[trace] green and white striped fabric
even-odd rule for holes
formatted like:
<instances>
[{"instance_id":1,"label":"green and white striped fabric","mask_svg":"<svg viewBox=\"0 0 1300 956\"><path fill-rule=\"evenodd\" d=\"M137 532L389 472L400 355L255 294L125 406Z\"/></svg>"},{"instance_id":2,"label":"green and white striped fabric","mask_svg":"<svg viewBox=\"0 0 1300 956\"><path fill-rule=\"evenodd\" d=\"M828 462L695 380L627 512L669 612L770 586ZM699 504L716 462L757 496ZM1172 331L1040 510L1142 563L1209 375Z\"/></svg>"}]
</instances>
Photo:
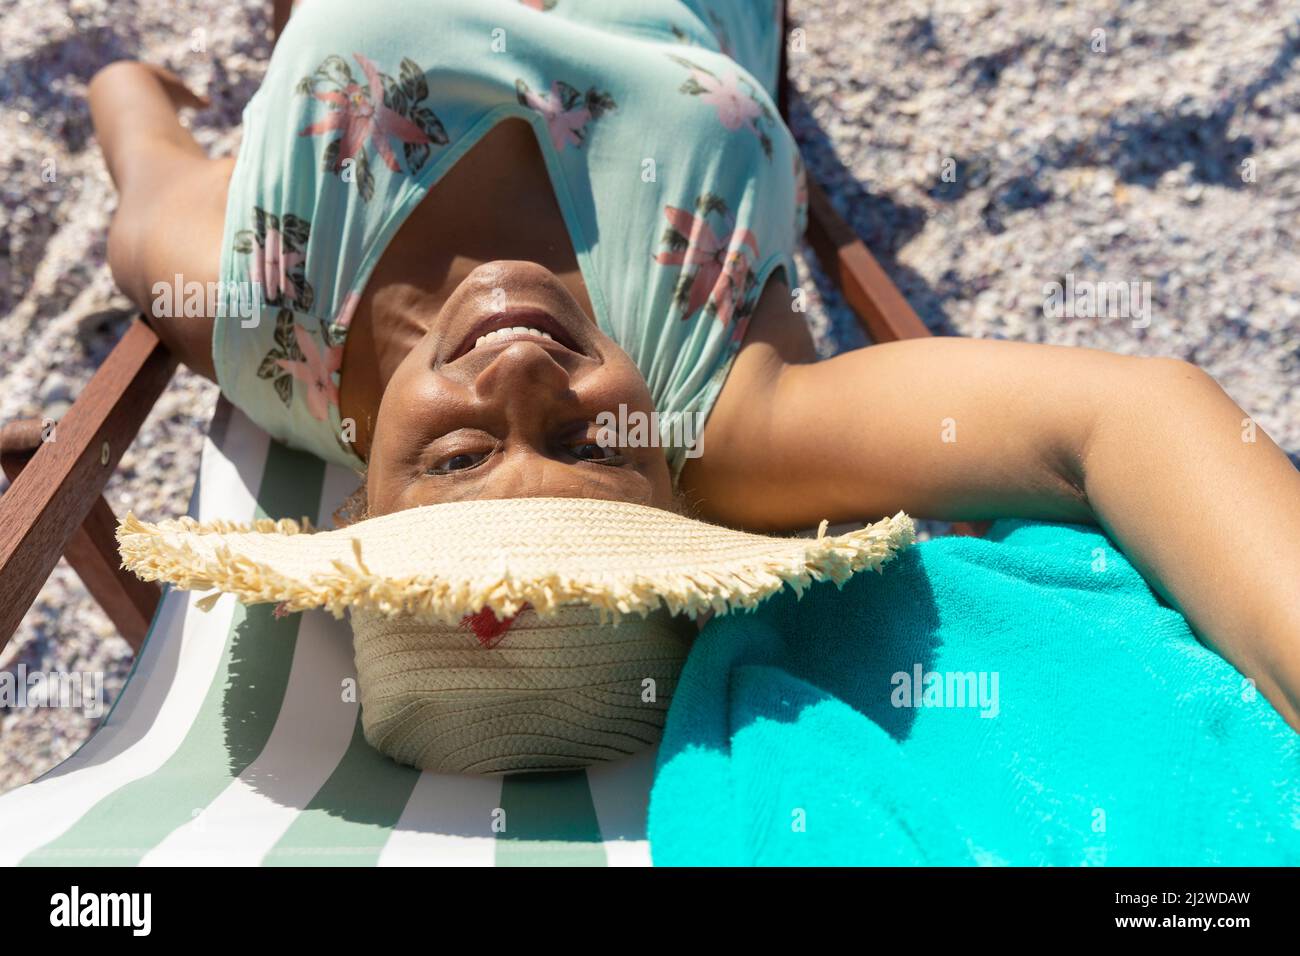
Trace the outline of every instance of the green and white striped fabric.
<instances>
[{"instance_id":1,"label":"green and white striped fabric","mask_svg":"<svg viewBox=\"0 0 1300 956\"><path fill-rule=\"evenodd\" d=\"M480 778L440 776L400 766L372 750L362 737L349 628L321 611L275 618L269 606L244 607L225 595L209 613L194 607L195 595L168 589L127 684L101 726L76 754L37 781L0 796L0 865L647 865L646 810L654 763L654 753L584 772ZM222 400L214 417L190 511L197 519L312 516L324 525L356 483L354 474L273 442L243 415Z\"/></svg>"}]
</instances>

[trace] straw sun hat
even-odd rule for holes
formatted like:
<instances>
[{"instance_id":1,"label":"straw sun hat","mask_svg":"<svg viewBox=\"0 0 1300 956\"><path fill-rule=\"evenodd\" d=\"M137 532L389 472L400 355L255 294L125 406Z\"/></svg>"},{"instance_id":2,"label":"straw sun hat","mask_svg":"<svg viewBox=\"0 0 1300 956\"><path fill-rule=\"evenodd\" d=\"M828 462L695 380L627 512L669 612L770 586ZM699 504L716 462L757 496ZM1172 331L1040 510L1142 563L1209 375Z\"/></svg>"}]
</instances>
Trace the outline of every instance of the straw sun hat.
<instances>
[{"instance_id":1,"label":"straw sun hat","mask_svg":"<svg viewBox=\"0 0 1300 956\"><path fill-rule=\"evenodd\" d=\"M786 585L800 591L815 580L842 583L859 570L875 570L915 538L911 520L903 512L850 533L828 537L824 521L816 538L783 538L735 531L655 508L617 501L567 498L517 498L446 503L405 510L322 532L290 520L200 523L188 517L150 524L127 514L116 533L124 565L142 578L213 593L199 602L207 607L225 592L248 604L272 602L288 612L320 608L351 619L365 735L372 745L400 762L443 772L487 773L569 769L632 753L656 742L699 615L751 608Z\"/></svg>"}]
</instances>

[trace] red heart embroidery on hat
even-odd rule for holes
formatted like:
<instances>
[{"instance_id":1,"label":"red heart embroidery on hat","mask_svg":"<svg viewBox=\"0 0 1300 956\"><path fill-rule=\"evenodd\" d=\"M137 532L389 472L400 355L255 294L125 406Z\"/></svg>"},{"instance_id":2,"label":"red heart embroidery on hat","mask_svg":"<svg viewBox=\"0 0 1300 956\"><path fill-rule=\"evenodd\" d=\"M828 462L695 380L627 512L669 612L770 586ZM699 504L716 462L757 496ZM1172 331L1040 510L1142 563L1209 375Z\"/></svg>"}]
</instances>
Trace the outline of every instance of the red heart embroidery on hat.
<instances>
[{"instance_id":1,"label":"red heart embroidery on hat","mask_svg":"<svg viewBox=\"0 0 1300 956\"><path fill-rule=\"evenodd\" d=\"M475 613L465 615L460 622L460 626L472 630L483 647L491 648L499 642L512 625L517 615L513 615L500 620L491 608L486 607ZM527 603L522 606L521 611L527 609L531 606Z\"/></svg>"}]
</instances>

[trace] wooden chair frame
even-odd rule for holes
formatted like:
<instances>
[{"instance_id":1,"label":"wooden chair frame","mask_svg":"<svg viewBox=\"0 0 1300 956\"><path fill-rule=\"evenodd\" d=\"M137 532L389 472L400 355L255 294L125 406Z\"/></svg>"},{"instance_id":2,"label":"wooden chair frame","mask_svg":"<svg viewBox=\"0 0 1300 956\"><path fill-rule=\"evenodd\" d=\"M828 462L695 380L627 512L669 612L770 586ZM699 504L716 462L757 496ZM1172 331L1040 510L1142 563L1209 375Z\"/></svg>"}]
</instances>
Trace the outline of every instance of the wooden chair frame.
<instances>
[{"instance_id":1,"label":"wooden chair frame","mask_svg":"<svg viewBox=\"0 0 1300 956\"><path fill-rule=\"evenodd\" d=\"M140 649L162 595L158 585L143 582L121 568L114 535L117 519L101 494L111 474L178 365L142 315L136 315L126 333L55 428L39 420L13 422L0 429L0 465L13 483L0 498L0 651L7 644L62 554L66 558L133 649ZM810 179L808 239L829 278L837 285L872 340L878 343L927 336L931 334L861 240L838 214L823 189ZM787 117L791 82L783 43L779 98L782 116ZM980 533L972 525L954 525L955 534ZM789 37L789 19L784 20L784 36Z\"/></svg>"}]
</instances>

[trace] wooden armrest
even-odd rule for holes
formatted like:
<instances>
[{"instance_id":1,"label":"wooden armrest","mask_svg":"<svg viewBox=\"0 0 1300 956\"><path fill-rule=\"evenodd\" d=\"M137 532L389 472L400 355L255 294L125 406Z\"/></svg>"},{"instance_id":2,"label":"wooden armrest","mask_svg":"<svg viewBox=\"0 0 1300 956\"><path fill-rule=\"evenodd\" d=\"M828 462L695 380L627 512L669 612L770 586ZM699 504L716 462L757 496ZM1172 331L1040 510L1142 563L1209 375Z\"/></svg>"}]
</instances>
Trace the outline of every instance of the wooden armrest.
<instances>
[{"instance_id":1,"label":"wooden armrest","mask_svg":"<svg viewBox=\"0 0 1300 956\"><path fill-rule=\"evenodd\" d=\"M0 650L6 645L59 558L63 553L133 647L140 647L157 601L158 589L121 571L113 533L117 521L101 494L108 479L176 368L177 362L146 323L138 316L46 441L41 422L10 423L0 434L0 460L13 482L0 499Z\"/></svg>"},{"instance_id":2,"label":"wooden armrest","mask_svg":"<svg viewBox=\"0 0 1300 956\"><path fill-rule=\"evenodd\" d=\"M808 184L809 202L809 218L807 236L823 268L841 291L874 342L878 343L930 336L930 332L854 231L836 212L829 198L817 183L810 180Z\"/></svg>"}]
</instances>

